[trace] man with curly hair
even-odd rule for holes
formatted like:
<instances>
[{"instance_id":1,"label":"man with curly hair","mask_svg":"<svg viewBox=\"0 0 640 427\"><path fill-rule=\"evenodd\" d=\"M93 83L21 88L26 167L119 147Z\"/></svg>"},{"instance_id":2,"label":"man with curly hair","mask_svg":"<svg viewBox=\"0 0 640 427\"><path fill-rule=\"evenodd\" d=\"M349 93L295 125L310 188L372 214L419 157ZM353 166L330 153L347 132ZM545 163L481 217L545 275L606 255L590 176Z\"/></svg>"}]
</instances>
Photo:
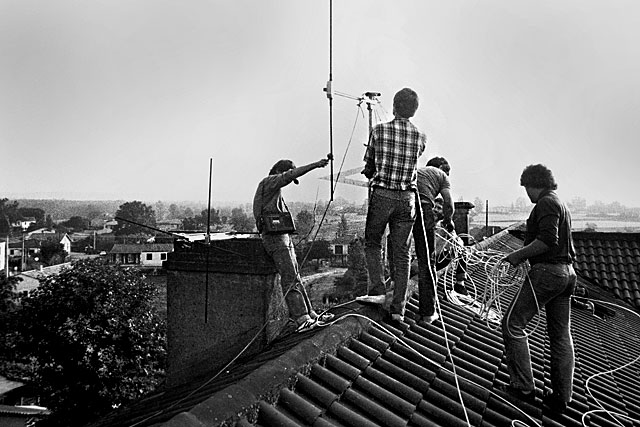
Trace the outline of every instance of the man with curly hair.
<instances>
[{"instance_id":1,"label":"man with curly hair","mask_svg":"<svg viewBox=\"0 0 640 427\"><path fill-rule=\"evenodd\" d=\"M575 255L571 233L571 214L555 192L557 185L552 173L545 165L528 165L521 174L520 182L534 206L527 221L524 247L510 253L504 260L515 266L528 259L530 270L524 283L514 297L503 318L502 327L506 360L511 382L504 390L507 396L531 403L536 399L526 327L543 306L546 311L546 327L550 342L551 385L553 391L543 393L543 403L555 412L562 413L571 400L575 362L573 341L570 331L571 297L576 285L576 274L572 265Z\"/></svg>"}]
</instances>

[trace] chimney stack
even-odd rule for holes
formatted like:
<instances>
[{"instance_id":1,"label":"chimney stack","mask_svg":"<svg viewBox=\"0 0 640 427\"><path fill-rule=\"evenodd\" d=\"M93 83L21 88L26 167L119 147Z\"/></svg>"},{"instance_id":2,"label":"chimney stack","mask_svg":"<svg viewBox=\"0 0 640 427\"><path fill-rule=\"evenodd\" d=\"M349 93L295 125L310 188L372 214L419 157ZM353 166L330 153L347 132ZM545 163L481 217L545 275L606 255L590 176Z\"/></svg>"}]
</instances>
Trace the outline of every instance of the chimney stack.
<instances>
[{"instance_id":1,"label":"chimney stack","mask_svg":"<svg viewBox=\"0 0 640 427\"><path fill-rule=\"evenodd\" d=\"M257 336L255 340L244 353L243 357L258 353L272 340L276 337L288 319L288 313L278 281L277 271L274 264L264 251L260 237L253 234L213 234L209 245L203 242L176 242L174 252L168 254L164 266L167 271L167 331L168 347L167 384L171 386L182 384L222 368L235 357Z\"/></svg>"},{"instance_id":2,"label":"chimney stack","mask_svg":"<svg viewBox=\"0 0 640 427\"><path fill-rule=\"evenodd\" d=\"M458 235L465 234L469 235L469 211L475 207L474 203L461 201L462 202L454 202L455 211L454 212L453 219L455 230ZM469 244L468 238L465 235L463 238L465 245Z\"/></svg>"}]
</instances>

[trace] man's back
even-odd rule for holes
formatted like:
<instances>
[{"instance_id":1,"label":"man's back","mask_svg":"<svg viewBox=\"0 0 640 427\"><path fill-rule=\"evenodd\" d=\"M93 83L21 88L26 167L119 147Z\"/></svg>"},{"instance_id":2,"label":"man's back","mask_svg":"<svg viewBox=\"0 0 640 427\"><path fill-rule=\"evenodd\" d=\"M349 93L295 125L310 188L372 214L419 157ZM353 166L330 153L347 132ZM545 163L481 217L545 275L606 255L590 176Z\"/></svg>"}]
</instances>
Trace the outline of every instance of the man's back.
<instances>
[{"instance_id":1,"label":"man's back","mask_svg":"<svg viewBox=\"0 0 640 427\"><path fill-rule=\"evenodd\" d=\"M450 189L450 182L446 173L442 170L433 166L425 166L427 167L418 168L417 175L417 183L421 201L430 201L433 205L436 198L442 191L444 189Z\"/></svg>"},{"instance_id":2,"label":"man's back","mask_svg":"<svg viewBox=\"0 0 640 427\"><path fill-rule=\"evenodd\" d=\"M407 119L401 118L396 118L390 122L377 125L372 131L369 147L366 152L364 160L369 165L375 166L375 173L372 179L372 185L392 190L406 190L415 188L417 169L417 161L426 146L426 135Z\"/></svg>"}]
</instances>

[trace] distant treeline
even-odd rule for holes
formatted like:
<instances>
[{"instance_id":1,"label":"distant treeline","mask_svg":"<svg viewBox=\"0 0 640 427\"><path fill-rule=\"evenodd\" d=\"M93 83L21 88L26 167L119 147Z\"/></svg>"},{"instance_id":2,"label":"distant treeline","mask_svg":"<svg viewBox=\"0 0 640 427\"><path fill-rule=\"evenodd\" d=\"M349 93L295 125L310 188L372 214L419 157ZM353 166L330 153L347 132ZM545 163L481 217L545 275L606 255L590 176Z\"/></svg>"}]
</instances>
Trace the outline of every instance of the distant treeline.
<instances>
[{"instance_id":1,"label":"distant treeline","mask_svg":"<svg viewBox=\"0 0 640 427\"><path fill-rule=\"evenodd\" d=\"M43 199L15 199L19 204L20 207L27 208L39 208L45 211L47 215L51 215L52 221L66 220L74 216L78 216L90 219L98 218L106 214L113 215L121 204L126 202L122 200L94 201Z\"/></svg>"}]
</instances>

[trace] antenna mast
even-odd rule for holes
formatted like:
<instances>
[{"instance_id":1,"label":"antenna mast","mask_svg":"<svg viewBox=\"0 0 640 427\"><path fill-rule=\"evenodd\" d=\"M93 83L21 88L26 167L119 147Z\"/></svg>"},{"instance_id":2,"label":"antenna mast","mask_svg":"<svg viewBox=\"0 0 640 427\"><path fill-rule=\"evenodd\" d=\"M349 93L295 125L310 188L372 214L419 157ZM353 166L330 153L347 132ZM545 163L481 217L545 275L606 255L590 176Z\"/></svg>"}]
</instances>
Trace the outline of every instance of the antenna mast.
<instances>
[{"instance_id":1,"label":"antenna mast","mask_svg":"<svg viewBox=\"0 0 640 427\"><path fill-rule=\"evenodd\" d=\"M207 218L207 231L205 239L206 251L206 258L205 262L206 266L205 273L205 293L204 322L208 324L208 312L209 290L209 269L210 241L210 227L211 205L211 196L212 174L212 158L210 158L209 179L208 201Z\"/></svg>"},{"instance_id":2,"label":"antenna mast","mask_svg":"<svg viewBox=\"0 0 640 427\"><path fill-rule=\"evenodd\" d=\"M334 180L333 147L333 89L332 84L333 80L332 69L332 34L333 30L332 25L332 7L333 1L329 0L329 77L325 89L326 95L329 101L329 118L330 152L330 202L333 202L334 188L333 182Z\"/></svg>"},{"instance_id":3,"label":"antenna mast","mask_svg":"<svg viewBox=\"0 0 640 427\"><path fill-rule=\"evenodd\" d=\"M210 158L209 179L208 201L207 220L207 232L205 240L205 243L208 244L210 243L210 228L211 206L211 196L212 174L212 158Z\"/></svg>"}]
</instances>

